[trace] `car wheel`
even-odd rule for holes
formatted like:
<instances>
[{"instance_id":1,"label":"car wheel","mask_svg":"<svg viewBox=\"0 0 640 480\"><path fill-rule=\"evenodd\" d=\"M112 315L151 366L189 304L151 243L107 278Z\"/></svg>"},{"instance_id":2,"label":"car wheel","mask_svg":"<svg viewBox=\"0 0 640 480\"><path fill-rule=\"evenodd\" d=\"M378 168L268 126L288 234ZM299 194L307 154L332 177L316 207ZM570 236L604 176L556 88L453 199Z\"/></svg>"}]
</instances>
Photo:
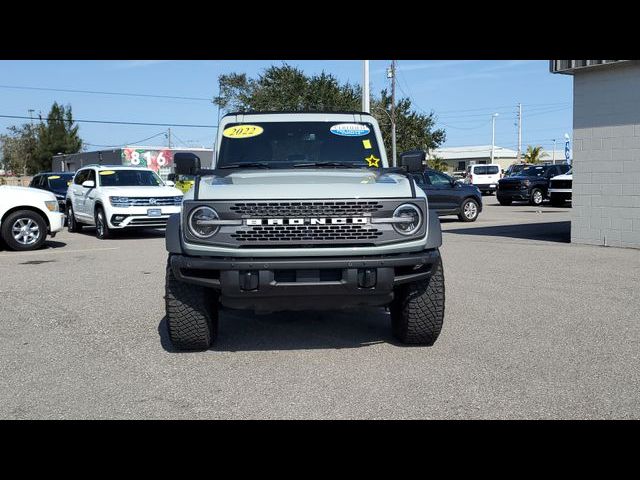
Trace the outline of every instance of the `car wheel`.
<instances>
[{"instance_id":1,"label":"car wheel","mask_svg":"<svg viewBox=\"0 0 640 480\"><path fill-rule=\"evenodd\" d=\"M390 307L393 335L403 343L414 344L432 345L437 339L443 326L445 303L445 294L444 277L441 260L439 260L433 274L429 279L401 286L396 292L396 296Z\"/></svg>"},{"instance_id":2,"label":"car wheel","mask_svg":"<svg viewBox=\"0 0 640 480\"><path fill-rule=\"evenodd\" d=\"M205 287L187 284L176 280L168 260L166 271L165 298L166 318L169 337L173 346L180 350L207 350L216 339L218 330L218 318L217 297L215 291Z\"/></svg>"},{"instance_id":3,"label":"car wheel","mask_svg":"<svg viewBox=\"0 0 640 480\"><path fill-rule=\"evenodd\" d=\"M82 229L82 224L78 223L75 217L72 205L70 204L67 208L67 229L69 233L80 232Z\"/></svg>"},{"instance_id":4,"label":"car wheel","mask_svg":"<svg viewBox=\"0 0 640 480\"><path fill-rule=\"evenodd\" d=\"M544 197L543 194L542 190L535 188L531 193L531 197L530 201L532 205L537 206L541 205L543 202Z\"/></svg>"},{"instance_id":5,"label":"car wheel","mask_svg":"<svg viewBox=\"0 0 640 480\"><path fill-rule=\"evenodd\" d=\"M48 230L46 221L42 215L36 212L29 210L20 210L11 214L3 221L1 231L2 237L7 246L12 250L21 251L34 250L40 248L46 240Z\"/></svg>"},{"instance_id":6,"label":"car wheel","mask_svg":"<svg viewBox=\"0 0 640 480\"><path fill-rule=\"evenodd\" d=\"M463 203L461 207L461 212L458 216L459 220L466 222L473 222L477 219L479 211L478 205L476 201L472 199L466 199Z\"/></svg>"},{"instance_id":7,"label":"car wheel","mask_svg":"<svg viewBox=\"0 0 640 480\"><path fill-rule=\"evenodd\" d=\"M101 240L111 238L112 236L112 231L108 226L104 211L101 206L97 208L95 215L96 233L96 237Z\"/></svg>"},{"instance_id":8,"label":"car wheel","mask_svg":"<svg viewBox=\"0 0 640 480\"><path fill-rule=\"evenodd\" d=\"M503 206L507 206L512 204L512 199L508 198L498 198L499 203Z\"/></svg>"}]
</instances>

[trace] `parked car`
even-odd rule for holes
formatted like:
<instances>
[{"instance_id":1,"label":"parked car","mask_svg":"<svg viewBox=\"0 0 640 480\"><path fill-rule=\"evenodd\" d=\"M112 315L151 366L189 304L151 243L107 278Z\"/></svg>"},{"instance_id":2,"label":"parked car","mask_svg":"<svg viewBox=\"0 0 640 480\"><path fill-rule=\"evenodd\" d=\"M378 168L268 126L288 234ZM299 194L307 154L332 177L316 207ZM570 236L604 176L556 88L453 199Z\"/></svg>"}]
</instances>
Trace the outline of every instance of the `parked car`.
<instances>
[{"instance_id":1,"label":"parked car","mask_svg":"<svg viewBox=\"0 0 640 480\"><path fill-rule=\"evenodd\" d=\"M73 179L74 173L70 172L42 172L34 176L30 182L29 187L36 188L49 191L53 193L58 201L60 211L64 213L66 206L66 195L68 187Z\"/></svg>"},{"instance_id":2,"label":"parked car","mask_svg":"<svg viewBox=\"0 0 640 480\"><path fill-rule=\"evenodd\" d=\"M524 163L515 163L511 165L510 165L504 174L503 178L504 177L516 176L518 174L525 168L531 166L535 166L534 164Z\"/></svg>"},{"instance_id":3,"label":"parked car","mask_svg":"<svg viewBox=\"0 0 640 480\"><path fill-rule=\"evenodd\" d=\"M172 181L165 182L152 170L147 168L100 165L90 165L77 171L67 193L66 203L68 232L78 232L86 225L95 225L97 238L104 239L111 237L115 230L134 228L165 228L169 215L181 212L183 193L175 187Z\"/></svg>"},{"instance_id":4,"label":"parked car","mask_svg":"<svg viewBox=\"0 0 640 480\"><path fill-rule=\"evenodd\" d=\"M570 169L570 165L541 165L539 166L530 166L525 168L517 175L501 179L498 183L497 198L501 205L509 205L514 201L525 201L529 202L533 205L541 205L547 196L550 178L565 173Z\"/></svg>"},{"instance_id":5,"label":"parked car","mask_svg":"<svg viewBox=\"0 0 640 480\"><path fill-rule=\"evenodd\" d=\"M436 170L427 169L423 172L413 174L416 183L427 195L429 203L429 208L437 211L439 216L452 215L457 215L459 219L464 222L471 222L475 221L482 210L482 195L479 189L475 186L464 183Z\"/></svg>"},{"instance_id":6,"label":"parked car","mask_svg":"<svg viewBox=\"0 0 640 480\"><path fill-rule=\"evenodd\" d=\"M572 197L572 170L569 170L567 173L556 176L550 179L548 192L550 200L553 206L561 207L565 205L567 201L571 201Z\"/></svg>"},{"instance_id":7,"label":"parked car","mask_svg":"<svg viewBox=\"0 0 640 480\"><path fill-rule=\"evenodd\" d=\"M46 191L41 191L26 187L10 186L0 186L0 236L10 249L20 251L33 250L41 247L46 240L47 234L54 237L58 231L62 230L64 215L59 211L57 199L53 193Z\"/></svg>"},{"instance_id":8,"label":"parked car","mask_svg":"<svg viewBox=\"0 0 640 480\"><path fill-rule=\"evenodd\" d=\"M474 164L467 167L466 174L464 182L468 184L475 185L485 195L496 191L497 183L501 177L501 167L497 164Z\"/></svg>"}]
</instances>

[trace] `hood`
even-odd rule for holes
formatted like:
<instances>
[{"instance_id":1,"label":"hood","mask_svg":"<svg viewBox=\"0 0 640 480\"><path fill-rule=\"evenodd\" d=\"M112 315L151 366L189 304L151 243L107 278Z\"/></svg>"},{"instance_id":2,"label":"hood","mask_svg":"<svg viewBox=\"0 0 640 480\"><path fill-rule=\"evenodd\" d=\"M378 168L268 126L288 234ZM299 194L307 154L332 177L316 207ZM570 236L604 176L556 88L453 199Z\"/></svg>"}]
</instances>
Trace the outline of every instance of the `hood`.
<instances>
[{"instance_id":1,"label":"hood","mask_svg":"<svg viewBox=\"0 0 640 480\"><path fill-rule=\"evenodd\" d=\"M101 190L106 194L110 196L135 197L159 197L180 196L184 195L182 191L174 187L164 186L120 186L116 187L101 187Z\"/></svg>"},{"instance_id":2,"label":"hood","mask_svg":"<svg viewBox=\"0 0 640 480\"><path fill-rule=\"evenodd\" d=\"M235 171L226 175L204 177L200 186L199 199L313 199L342 198L394 198L411 196L411 187L408 179L401 174L383 173L374 170L356 169L306 169L258 170L249 170ZM193 199L193 189L185 195L185 199Z\"/></svg>"},{"instance_id":3,"label":"hood","mask_svg":"<svg viewBox=\"0 0 640 480\"><path fill-rule=\"evenodd\" d=\"M499 182L518 182L523 181L529 179L527 180L542 178L540 177L536 177L517 175L512 175L514 176L505 177L499 180Z\"/></svg>"},{"instance_id":4,"label":"hood","mask_svg":"<svg viewBox=\"0 0 640 480\"><path fill-rule=\"evenodd\" d=\"M563 174L556 176L552 177L551 181L552 180L572 180L572 174Z\"/></svg>"},{"instance_id":5,"label":"hood","mask_svg":"<svg viewBox=\"0 0 640 480\"><path fill-rule=\"evenodd\" d=\"M0 186L0 196L15 199L27 196L31 198L39 198L44 201L57 200L54 194L48 191L29 187L11 186Z\"/></svg>"}]
</instances>

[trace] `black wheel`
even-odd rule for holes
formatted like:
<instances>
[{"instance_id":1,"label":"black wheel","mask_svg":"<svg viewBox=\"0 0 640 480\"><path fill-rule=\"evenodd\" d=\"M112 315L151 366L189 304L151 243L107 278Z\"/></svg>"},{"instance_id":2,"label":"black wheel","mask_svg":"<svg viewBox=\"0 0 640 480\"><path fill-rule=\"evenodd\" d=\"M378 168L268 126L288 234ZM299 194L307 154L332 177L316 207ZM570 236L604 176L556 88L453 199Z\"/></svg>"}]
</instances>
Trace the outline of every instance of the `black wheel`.
<instances>
[{"instance_id":1,"label":"black wheel","mask_svg":"<svg viewBox=\"0 0 640 480\"><path fill-rule=\"evenodd\" d=\"M530 200L531 205L538 206L542 204L544 199L544 196L542 190L536 188L532 190Z\"/></svg>"},{"instance_id":2,"label":"black wheel","mask_svg":"<svg viewBox=\"0 0 640 480\"><path fill-rule=\"evenodd\" d=\"M440 259L433 275L427 280L401 286L396 292L396 296L390 307L393 334L400 341L407 344L416 344L431 345L437 340L443 325L445 305L445 294L444 277L441 260Z\"/></svg>"},{"instance_id":3,"label":"black wheel","mask_svg":"<svg viewBox=\"0 0 640 480\"><path fill-rule=\"evenodd\" d=\"M46 240L48 229L45 219L41 214L30 210L19 210L8 215L4 220L1 227L1 234L2 238L8 247L13 250L20 251L34 250L40 248Z\"/></svg>"},{"instance_id":4,"label":"black wheel","mask_svg":"<svg viewBox=\"0 0 640 480\"><path fill-rule=\"evenodd\" d=\"M112 231L108 226L104 211L102 207L97 207L95 214L96 236L99 239L110 239L113 235Z\"/></svg>"},{"instance_id":5,"label":"black wheel","mask_svg":"<svg viewBox=\"0 0 640 480\"><path fill-rule=\"evenodd\" d=\"M466 199L461 206L461 212L458 216L459 220L466 222L473 222L477 219L479 212L479 208L478 204L475 200L471 199Z\"/></svg>"},{"instance_id":6,"label":"black wheel","mask_svg":"<svg viewBox=\"0 0 640 480\"><path fill-rule=\"evenodd\" d=\"M217 294L211 289L178 281L175 277L168 261L166 272L165 301L167 325L170 339L174 347L181 350L207 350L217 338L218 322Z\"/></svg>"},{"instance_id":7,"label":"black wheel","mask_svg":"<svg viewBox=\"0 0 640 480\"><path fill-rule=\"evenodd\" d=\"M503 206L507 206L512 204L512 199L508 198L498 198L499 203Z\"/></svg>"},{"instance_id":8,"label":"black wheel","mask_svg":"<svg viewBox=\"0 0 640 480\"><path fill-rule=\"evenodd\" d=\"M67 226L68 232L72 233L81 231L83 225L78 222L75 218L73 208L70 203L67 207Z\"/></svg>"},{"instance_id":9,"label":"black wheel","mask_svg":"<svg viewBox=\"0 0 640 480\"><path fill-rule=\"evenodd\" d=\"M562 198L555 197L551 197L551 204L555 207L563 207L565 204L566 203L564 199Z\"/></svg>"}]
</instances>

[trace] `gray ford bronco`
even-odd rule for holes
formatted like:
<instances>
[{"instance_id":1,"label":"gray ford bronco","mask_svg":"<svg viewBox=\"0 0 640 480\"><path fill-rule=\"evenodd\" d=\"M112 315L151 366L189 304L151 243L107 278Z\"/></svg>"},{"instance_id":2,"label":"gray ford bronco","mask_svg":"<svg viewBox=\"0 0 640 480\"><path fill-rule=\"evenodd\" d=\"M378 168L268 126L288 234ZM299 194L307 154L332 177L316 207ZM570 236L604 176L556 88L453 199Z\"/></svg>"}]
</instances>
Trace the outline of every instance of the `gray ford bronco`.
<instances>
[{"instance_id":1,"label":"gray ford bronco","mask_svg":"<svg viewBox=\"0 0 640 480\"><path fill-rule=\"evenodd\" d=\"M181 213L170 217L166 231L166 246L169 253L166 274L166 316L170 340L178 350L201 350L209 348L217 337L219 308L248 309L260 313L288 310L319 310L374 306L389 308L393 335L403 343L434 344L443 326L445 293L442 263L439 251L442 241L438 215L429 210L425 193L415 185L409 173L421 170L425 154L418 150L401 155L402 168L389 168L378 123L371 115L359 112L339 113L268 113L235 113L224 116L219 125L213 170L201 170L199 158L189 153L176 153L174 159L177 175L196 175L194 186L185 194Z\"/></svg>"}]
</instances>

